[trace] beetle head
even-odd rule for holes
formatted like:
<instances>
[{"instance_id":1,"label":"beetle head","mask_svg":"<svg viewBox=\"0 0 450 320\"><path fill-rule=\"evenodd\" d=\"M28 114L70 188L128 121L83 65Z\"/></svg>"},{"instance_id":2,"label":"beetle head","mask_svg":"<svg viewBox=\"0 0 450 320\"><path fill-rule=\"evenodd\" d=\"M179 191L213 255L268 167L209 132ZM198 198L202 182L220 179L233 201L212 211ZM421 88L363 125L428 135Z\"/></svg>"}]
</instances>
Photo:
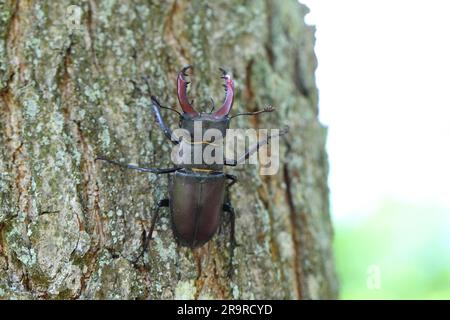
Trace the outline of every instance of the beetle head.
<instances>
[{"instance_id":1,"label":"beetle head","mask_svg":"<svg viewBox=\"0 0 450 320\"><path fill-rule=\"evenodd\" d=\"M221 107L216 112L206 113L199 113L193 108L192 103L188 101L187 92L187 86L189 83L185 77L187 76L186 71L192 67L188 65L179 72L177 80L177 87L178 99L183 112L180 121L180 127L188 131L193 138L195 132L201 122L202 134L209 129L216 129L220 131L223 137L225 137L226 131L229 125L229 119L228 115L232 107L234 99L234 83L231 77L224 69L220 68L222 74L221 78L225 81L224 85L225 89L225 98Z\"/></svg>"}]
</instances>

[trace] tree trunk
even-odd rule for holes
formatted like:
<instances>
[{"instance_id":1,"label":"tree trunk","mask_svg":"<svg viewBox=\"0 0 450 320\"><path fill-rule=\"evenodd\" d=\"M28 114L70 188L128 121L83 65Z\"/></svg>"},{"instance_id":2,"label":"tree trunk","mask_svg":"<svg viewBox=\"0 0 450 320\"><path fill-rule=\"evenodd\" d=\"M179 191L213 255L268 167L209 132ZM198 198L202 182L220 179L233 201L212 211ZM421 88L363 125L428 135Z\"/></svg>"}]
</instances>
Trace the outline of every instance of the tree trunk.
<instances>
[{"instance_id":1,"label":"tree trunk","mask_svg":"<svg viewBox=\"0 0 450 320\"><path fill-rule=\"evenodd\" d=\"M319 123L315 80L314 29L302 21L308 9L295 1L243 1L77 1L3 1L0 10L0 73L0 298L131 299L214 298L244 299L253 298L295 299L336 298L337 289L332 250L332 230L329 213L327 178L328 166L325 149L326 129ZM230 221L226 218L218 234L203 247L193 250L177 246L172 234L168 209L163 209L153 239L142 262L132 263L142 248L143 232L148 230L157 201L167 196L167 181L165 177L125 170L94 160L99 154L114 159L156 167L170 167L170 146L151 114L149 97L142 89L144 76L148 77L152 91L164 105L177 106L175 81L178 70L187 63L195 66L190 97L196 97L195 105L207 110L210 95L221 101L223 94L218 66L231 70L236 82L237 93L233 113L251 111L271 104L277 108L276 112L255 117L240 117L232 120L232 127L280 128L287 124L291 129L286 138L280 140L281 154L279 174L261 177L256 166L241 166L227 172L239 175L240 181L231 188L231 199L236 209L236 238L240 246L235 249L234 274L228 275ZM163 115L172 128L179 122L175 113L163 110Z\"/></svg>"}]
</instances>

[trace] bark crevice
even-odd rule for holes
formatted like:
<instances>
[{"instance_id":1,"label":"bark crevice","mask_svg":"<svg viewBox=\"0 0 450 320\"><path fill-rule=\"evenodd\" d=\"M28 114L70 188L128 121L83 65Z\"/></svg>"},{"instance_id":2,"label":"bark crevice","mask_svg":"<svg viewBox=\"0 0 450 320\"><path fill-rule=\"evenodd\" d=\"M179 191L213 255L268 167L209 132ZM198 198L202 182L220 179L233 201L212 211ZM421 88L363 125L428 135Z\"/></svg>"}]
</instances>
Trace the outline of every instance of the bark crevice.
<instances>
[{"instance_id":1,"label":"bark crevice","mask_svg":"<svg viewBox=\"0 0 450 320\"><path fill-rule=\"evenodd\" d=\"M294 270L296 286L296 294L298 299L303 299L303 290L302 285L304 276L303 275L303 267L300 261L302 261L301 256L302 245L300 241L298 226L297 222L298 218L293 198L291 187L290 175L287 163L283 168L283 172L284 180L286 187L286 198L289 208L289 212L292 238L294 255L293 264L294 262Z\"/></svg>"}]
</instances>

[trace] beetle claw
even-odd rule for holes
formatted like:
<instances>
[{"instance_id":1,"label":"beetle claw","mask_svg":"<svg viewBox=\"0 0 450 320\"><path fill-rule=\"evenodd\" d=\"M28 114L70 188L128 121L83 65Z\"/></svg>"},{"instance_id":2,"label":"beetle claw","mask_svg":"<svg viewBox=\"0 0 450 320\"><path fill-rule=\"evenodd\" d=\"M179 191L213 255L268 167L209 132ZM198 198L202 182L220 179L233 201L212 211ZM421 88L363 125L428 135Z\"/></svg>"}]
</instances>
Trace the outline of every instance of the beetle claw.
<instances>
[{"instance_id":1,"label":"beetle claw","mask_svg":"<svg viewBox=\"0 0 450 320\"><path fill-rule=\"evenodd\" d=\"M193 102L189 103L187 95L187 86L190 82L186 80L185 76L189 75L185 72L193 67L191 65L187 65L187 66L183 67L178 76L177 83L178 100L183 111L186 113L194 116L198 114L196 110L192 107L192 103Z\"/></svg>"},{"instance_id":2,"label":"beetle claw","mask_svg":"<svg viewBox=\"0 0 450 320\"><path fill-rule=\"evenodd\" d=\"M227 71L223 68L219 67L219 69L222 73L221 77L220 78L225 80L229 79L229 76Z\"/></svg>"},{"instance_id":3,"label":"beetle claw","mask_svg":"<svg viewBox=\"0 0 450 320\"><path fill-rule=\"evenodd\" d=\"M187 76L189 75L185 72L188 70L193 68L192 67L191 65L188 65L184 67L183 68L181 71L181 72L183 76Z\"/></svg>"},{"instance_id":4,"label":"beetle claw","mask_svg":"<svg viewBox=\"0 0 450 320\"><path fill-rule=\"evenodd\" d=\"M225 68L219 67L219 69L222 73L222 77L223 76L227 75L227 71L224 69Z\"/></svg>"},{"instance_id":5,"label":"beetle claw","mask_svg":"<svg viewBox=\"0 0 450 320\"><path fill-rule=\"evenodd\" d=\"M223 85L225 89L225 99L220 109L213 114L213 116L217 118L221 118L226 117L229 113L232 107L234 99L234 83L231 77L227 72L225 69L220 67L219 69L222 73L221 79L225 79L225 83Z\"/></svg>"}]
</instances>

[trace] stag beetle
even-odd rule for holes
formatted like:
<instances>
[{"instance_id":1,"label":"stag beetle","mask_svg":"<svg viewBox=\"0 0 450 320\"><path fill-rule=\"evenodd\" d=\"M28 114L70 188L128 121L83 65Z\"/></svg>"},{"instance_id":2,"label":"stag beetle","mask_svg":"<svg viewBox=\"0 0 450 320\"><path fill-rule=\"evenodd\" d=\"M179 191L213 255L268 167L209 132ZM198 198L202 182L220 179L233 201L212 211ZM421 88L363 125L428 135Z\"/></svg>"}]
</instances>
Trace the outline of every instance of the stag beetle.
<instances>
[{"instance_id":1,"label":"stag beetle","mask_svg":"<svg viewBox=\"0 0 450 320\"><path fill-rule=\"evenodd\" d=\"M193 248L200 247L212 238L220 225L223 213L228 213L230 217L230 264L231 262L236 244L235 237L235 211L229 200L228 188L237 181L237 177L223 172L223 166L235 166L243 160L247 159L262 146L268 143L273 136L286 134L288 127L276 134L260 141L237 160L224 159L223 164L194 164L179 166L171 168L146 168L120 162L103 157L99 157L95 160L101 160L124 168L157 174L169 174L169 197L158 202L156 210L152 218L150 230L144 237L143 251L139 257L144 253L152 236L153 231L159 217L159 208L170 207L172 229L175 238L180 245ZM261 113L275 111L271 106L262 110L229 116L234 100L234 82L229 74L224 70L220 68L225 84L225 98L223 104L217 111L208 113L199 113L193 107L187 96L187 88L186 71L192 66L186 66L179 73L177 79L177 86L178 100L182 109L183 113L167 107L162 107L157 98L151 94L152 109L155 118L166 137L175 145L181 143L165 123L160 112L161 108L171 109L180 115L180 127L185 129L193 135L195 121L200 121L205 128L213 128L219 130L225 136L231 118L243 115L256 115Z\"/></svg>"}]
</instances>

